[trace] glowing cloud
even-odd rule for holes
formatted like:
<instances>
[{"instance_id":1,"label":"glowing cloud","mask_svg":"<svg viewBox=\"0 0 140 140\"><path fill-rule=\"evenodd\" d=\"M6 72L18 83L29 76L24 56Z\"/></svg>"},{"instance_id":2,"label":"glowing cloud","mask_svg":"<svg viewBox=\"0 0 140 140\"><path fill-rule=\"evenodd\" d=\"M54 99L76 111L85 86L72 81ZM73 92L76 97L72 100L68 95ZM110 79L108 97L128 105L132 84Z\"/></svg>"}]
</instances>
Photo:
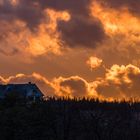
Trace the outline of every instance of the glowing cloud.
<instances>
[{"instance_id":1,"label":"glowing cloud","mask_svg":"<svg viewBox=\"0 0 140 140\"><path fill-rule=\"evenodd\" d=\"M50 95L70 97L80 97L84 96L89 97L98 97L101 99L109 99L136 97L140 97L139 91L140 91L139 85L140 81L140 70L138 66L140 65L140 14L139 1L135 2L134 0L0 0L0 74L1 72L0 83L23 83L31 81L36 83L46 95ZM15 74L18 73L31 73L35 71L39 72L28 75L28 74ZM95 70L94 72L87 69L87 64L90 68ZM15 75L8 78L3 78L10 75Z\"/></svg>"},{"instance_id":2,"label":"glowing cloud","mask_svg":"<svg viewBox=\"0 0 140 140\"><path fill-rule=\"evenodd\" d=\"M75 96L76 97L83 95L81 96L87 96L88 90L87 92L88 87L88 83L83 79L77 76L73 76L73 77L66 78L60 77L58 79L54 79L53 84L54 89L55 87L55 92L58 96L71 97L71 98Z\"/></svg>"},{"instance_id":3,"label":"glowing cloud","mask_svg":"<svg viewBox=\"0 0 140 140\"><path fill-rule=\"evenodd\" d=\"M127 7L123 7L119 10L116 10L112 8L106 7L102 5L98 2L94 1L91 7L91 14L95 17L97 17L103 23L105 30L108 35L117 34L115 33L124 34L130 33L134 34L139 33L140 29L140 19L136 17L133 16L129 11Z\"/></svg>"},{"instance_id":4,"label":"glowing cloud","mask_svg":"<svg viewBox=\"0 0 140 140\"><path fill-rule=\"evenodd\" d=\"M113 65L110 69L107 69L106 73L104 78L100 77L95 80L96 81L89 82L84 79L84 78L77 76L72 76L67 78L61 77L56 78L49 81L47 78L37 73L34 73L30 75L20 74L14 75L16 76L11 76L7 78L0 77L0 82L1 84L14 83L26 83L30 81L37 84L46 96L67 97L72 98L77 97L81 97L96 98L110 100L117 99L121 99L126 98L124 99L136 98L140 98L140 92L139 94L140 88L139 84L140 82L140 69L137 67L133 65L130 64L126 66Z\"/></svg>"},{"instance_id":5,"label":"glowing cloud","mask_svg":"<svg viewBox=\"0 0 140 140\"><path fill-rule=\"evenodd\" d=\"M87 62L87 66L88 64L92 70L93 69L100 67L103 61L103 60L96 57L92 57L92 55Z\"/></svg>"},{"instance_id":6,"label":"glowing cloud","mask_svg":"<svg viewBox=\"0 0 140 140\"><path fill-rule=\"evenodd\" d=\"M32 34L32 36L30 36L28 40L29 44L29 47L27 47L27 51L31 52L32 55L36 56L41 55L52 52L52 53L57 54L61 54L61 40L59 38L60 34L58 33L56 27L57 29L57 20L61 20L68 21L70 19L70 15L66 12L57 12L53 10L49 9L48 8L45 12L46 15L50 18L47 24L43 23L40 25L39 26L37 34Z\"/></svg>"},{"instance_id":7,"label":"glowing cloud","mask_svg":"<svg viewBox=\"0 0 140 140\"><path fill-rule=\"evenodd\" d=\"M58 96L63 97L61 96L66 97L71 97L69 98L78 97L90 97L88 98L93 97L91 98L96 97L98 96L96 92L93 87L94 87L93 83L89 83L84 79L78 76L72 76L67 78L62 77L56 78L52 81L52 86L55 90L55 94Z\"/></svg>"},{"instance_id":8,"label":"glowing cloud","mask_svg":"<svg viewBox=\"0 0 140 140\"><path fill-rule=\"evenodd\" d=\"M41 75L37 73L34 73L30 75L20 74L18 74L14 76L11 76L7 78L0 77L0 82L1 84L16 83L27 83L29 82L36 83L46 96L50 96L65 97L73 98L74 97L96 97L98 96L96 92L93 88L93 84L91 83L89 83L84 79L78 76L73 76L66 78L62 77L56 78L50 81L48 81L48 79Z\"/></svg>"},{"instance_id":9,"label":"glowing cloud","mask_svg":"<svg viewBox=\"0 0 140 140\"><path fill-rule=\"evenodd\" d=\"M133 98L139 98L140 96L140 92L139 94L140 89L139 85L140 79L140 69L137 67L130 64L126 66L122 65L122 66L117 65L113 65L107 72L105 76L105 78L101 78L100 80L96 81L97 85L96 90L98 94L103 96L104 98L109 99L119 99L123 98L127 99L132 97Z\"/></svg>"},{"instance_id":10,"label":"glowing cloud","mask_svg":"<svg viewBox=\"0 0 140 140\"><path fill-rule=\"evenodd\" d=\"M39 87L45 96L53 96L54 94L53 95L54 91L52 87L51 88L51 83L46 79L48 78L46 78L41 75L37 73L34 73L30 75L22 74L18 74L14 76L11 76L7 78L0 77L0 83L3 84L7 84L12 83L12 84L16 83L14 84L19 83L17 84L21 83L24 84L29 82L36 83Z\"/></svg>"},{"instance_id":11,"label":"glowing cloud","mask_svg":"<svg viewBox=\"0 0 140 140\"><path fill-rule=\"evenodd\" d=\"M111 65L113 65L113 63L121 64L129 64L127 63L135 64L139 64L139 58L140 50L139 46L140 42L140 20L139 16L135 16L131 10L130 10L131 5L130 4L132 1L114 1L115 0L109 1L100 0L98 1L93 1L93 2L90 7L91 15L91 17L95 18L95 17L99 19L103 25L103 27L108 37L107 39L102 42L104 43L97 45L101 47L97 47L98 51L96 52L102 53L102 56L100 55L103 59L104 56L104 58L108 57L107 60L108 65L112 61ZM120 5L118 11L117 6L114 8L113 4L117 5L118 4ZM127 2L130 3L128 7ZM110 59L111 57L115 60ZM123 3L122 7L121 3Z\"/></svg>"},{"instance_id":12,"label":"glowing cloud","mask_svg":"<svg viewBox=\"0 0 140 140\"><path fill-rule=\"evenodd\" d=\"M57 20L63 20L68 21L70 18L69 14L66 12L56 12L53 10L47 9L49 10L44 11L44 13L46 16L46 21L45 21L39 25L38 24L37 32L33 32L28 28L26 23L20 20L16 20L12 22L9 24L8 22L4 21L0 21L1 27L4 26L4 28L0 28L1 33L0 34L1 37L0 52L7 55L11 55L15 52L16 53L22 53L22 55L31 56L29 55L36 56L37 56L49 53L53 53L58 55L61 54L61 41L59 38L59 33L58 33L56 28L57 26ZM47 16L48 17L50 18L48 22L47 20ZM5 46L7 47L5 52Z\"/></svg>"}]
</instances>

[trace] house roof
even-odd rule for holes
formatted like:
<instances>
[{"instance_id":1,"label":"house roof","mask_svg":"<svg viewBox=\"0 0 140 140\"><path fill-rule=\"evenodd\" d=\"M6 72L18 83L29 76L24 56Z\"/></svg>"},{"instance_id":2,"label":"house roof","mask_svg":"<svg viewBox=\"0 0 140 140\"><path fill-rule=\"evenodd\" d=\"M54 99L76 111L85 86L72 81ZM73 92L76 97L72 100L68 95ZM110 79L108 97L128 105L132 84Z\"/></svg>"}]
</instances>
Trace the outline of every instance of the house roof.
<instances>
[{"instance_id":1,"label":"house roof","mask_svg":"<svg viewBox=\"0 0 140 140\"><path fill-rule=\"evenodd\" d=\"M33 92L37 98L38 97L44 96L43 94L37 86L36 84L31 83L27 83L25 84L14 84L0 85L0 98L2 98L7 94L11 92L15 91L19 93L23 96L32 96Z\"/></svg>"}]
</instances>

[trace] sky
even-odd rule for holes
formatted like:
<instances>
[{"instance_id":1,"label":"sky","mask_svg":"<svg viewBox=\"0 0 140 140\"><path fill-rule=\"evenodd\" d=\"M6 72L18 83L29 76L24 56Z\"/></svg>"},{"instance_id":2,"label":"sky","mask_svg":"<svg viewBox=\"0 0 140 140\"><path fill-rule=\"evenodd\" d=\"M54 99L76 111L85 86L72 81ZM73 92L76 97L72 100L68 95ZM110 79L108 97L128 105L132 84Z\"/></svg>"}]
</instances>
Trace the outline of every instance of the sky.
<instances>
[{"instance_id":1,"label":"sky","mask_svg":"<svg viewBox=\"0 0 140 140\"><path fill-rule=\"evenodd\" d=\"M139 99L140 95L140 13L140 0L62 0L0 0L0 84L17 83L27 83L30 81L37 84L43 93L47 96L81 97L96 98L111 100L118 99L127 99L132 98Z\"/></svg>"}]
</instances>

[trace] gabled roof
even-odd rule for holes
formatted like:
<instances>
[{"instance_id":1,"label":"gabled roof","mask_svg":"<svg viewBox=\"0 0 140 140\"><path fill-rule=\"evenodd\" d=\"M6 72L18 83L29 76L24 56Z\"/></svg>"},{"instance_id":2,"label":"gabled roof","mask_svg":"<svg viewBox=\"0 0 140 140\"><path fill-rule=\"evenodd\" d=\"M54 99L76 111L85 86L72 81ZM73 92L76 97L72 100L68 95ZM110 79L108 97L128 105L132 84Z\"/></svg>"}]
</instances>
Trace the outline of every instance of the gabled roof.
<instances>
[{"instance_id":1,"label":"gabled roof","mask_svg":"<svg viewBox=\"0 0 140 140\"><path fill-rule=\"evenodd\" d=\"M0 85L0 98L2 98L7 94L13 91L19 92L22 96L33 96L31 95L34 91L35 96L38 97L45 96L43 94L37 86L36 84L28 83L26 84L14 84Z\"/></svg>"}]
</instances>

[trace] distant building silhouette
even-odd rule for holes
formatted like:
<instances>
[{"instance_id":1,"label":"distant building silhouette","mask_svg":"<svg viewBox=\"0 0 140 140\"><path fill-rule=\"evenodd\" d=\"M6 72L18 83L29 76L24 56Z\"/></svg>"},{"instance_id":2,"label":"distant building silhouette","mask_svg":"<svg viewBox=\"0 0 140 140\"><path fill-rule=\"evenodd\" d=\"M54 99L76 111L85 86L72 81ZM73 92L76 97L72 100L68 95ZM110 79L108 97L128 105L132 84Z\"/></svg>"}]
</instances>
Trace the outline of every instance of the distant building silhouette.
<instances>
[{"instance_id":1,"label":"distant building silhouette","mask_svg":"<svg viewBox=\"0 0 140 140\"><path fill-rule=\"evenodd\" d=\"M40 99L44 96L43 94L37 86L37 85L30 82L26 84L14 84L0 85L0 99L2 99L6 98L7 95L12 93L16 93L17 95L18 96L22 98L28 99L32 99L34 101Z\"/></svg>"}]
</instances>

